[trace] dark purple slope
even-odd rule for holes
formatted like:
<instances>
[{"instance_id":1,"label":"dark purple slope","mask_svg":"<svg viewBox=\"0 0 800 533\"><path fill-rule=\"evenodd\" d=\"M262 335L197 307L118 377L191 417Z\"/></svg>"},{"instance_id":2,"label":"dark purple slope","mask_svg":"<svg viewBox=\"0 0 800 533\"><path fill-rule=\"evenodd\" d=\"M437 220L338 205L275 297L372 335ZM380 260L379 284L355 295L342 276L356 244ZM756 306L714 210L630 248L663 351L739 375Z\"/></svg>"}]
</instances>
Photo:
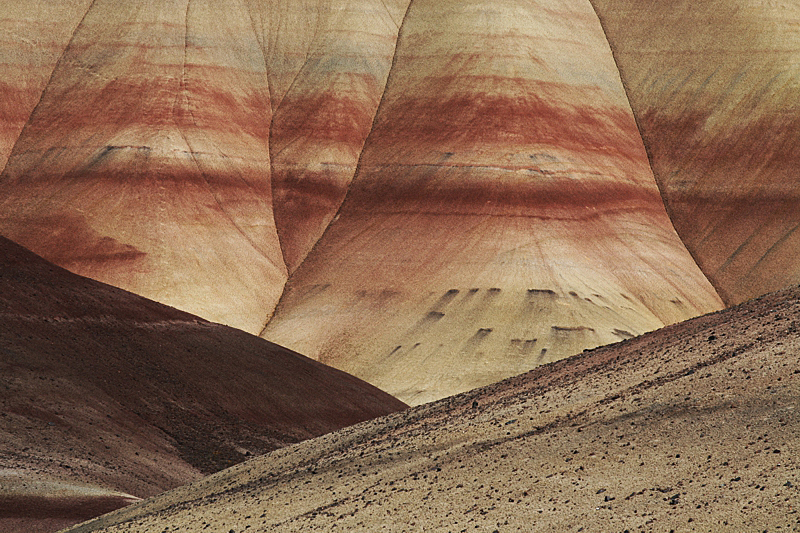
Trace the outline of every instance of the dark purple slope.
<instances>
[{"instance_id":1,"label":"dark purple slope","mask_svg":"<svg viewBox=\"0 0 800 533\"><path fill-rule=\"evenodd\" d=\"M358 379L242 331L204 321L192 315L62 270L6 239L0 237L0 464L7 466L0 479L0 531L3 519L13 518L25 495L8 488L42 480L81 483L145 497L238 462L246 457L405 408L403 403ZM50 498L51 493L39 487L30 496Z\"/></svg>"}]
</instances>

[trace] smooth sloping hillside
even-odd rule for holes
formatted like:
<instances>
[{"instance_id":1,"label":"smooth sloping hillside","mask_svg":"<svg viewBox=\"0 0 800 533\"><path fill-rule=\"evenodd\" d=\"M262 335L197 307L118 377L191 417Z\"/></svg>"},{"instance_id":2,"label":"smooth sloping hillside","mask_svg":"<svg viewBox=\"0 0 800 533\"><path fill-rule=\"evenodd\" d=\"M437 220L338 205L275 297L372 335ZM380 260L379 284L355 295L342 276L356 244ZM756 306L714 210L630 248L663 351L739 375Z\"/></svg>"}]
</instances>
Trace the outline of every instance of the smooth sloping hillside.
<instances>
[{"instance_id":1,"label":"smooth sloping hillside","mask_svg":"<svg viewBox=\"0 0 800 533\"><path fill-rule=\"evenodd\" d=\"M156 300L252 332L258 332L281 292L286 273L272 215L268 148L271 111L264 61L247 12L236 3L225 6L224 26L216 23L223 7L177 0L132 2L97 0L91 5L61 57L40 100L17 141L0 179L0 233L62 267Z\"/></svg>"},{"instance_id":2,"label":"smooth sloping hillside","mask_svg":"<svg viewBox=\"0 0 800 533\"><path fill-rule=\"evenodd\" d=\"M280 304L261 336L360 377L410 403L421 403L496 381L598 345L611 343L719 308L723 305L676 235L667 217L602 29L588 1L545 2L417 0L410 6L402 25L393 68L356 176L336 219L288 283Z\"/></svg>"},{"instance_id":3,"label":"smooth sloping hillside","mask_svg":"<svg viewBox=\"0 0 800 533\"><path fill-rule=\"evenodd\" d=\"M793 288L748 303L554 363L500 383L369 422L280 450L76 528L72 532L218 531L249 532L282 531L679 531L787 531L800 529L800 296L800 289Z\"/></svg>"},{"instance_id":4,"label":"smooth sloping hillside","mask_svg":"<svg viewBox=\"0 0 800 533\"><path fill-rule=\"evenodd\" d=\"M231 326L258 334L275 307L287 278L284 254L290 267L296 266L320 235L342 201L379 102L392 59L399 20L406 6L374 0L335 2L328 0L258 2L242 0L95 1L88 8L44 87L38 51L23 47L25 39L42 39L52 25L75 28L66 13L59 22L47 9L27 37L11 33L0 60L20 64L15 83L30 86L25 101L41 96L36 107L16 104L16 87L0 86L0 101L15 102L11 111L0 107L0 123L19 134L0 180L0 229L4 235L72 271Z\"/></svg>"},{"instance_id":5,"label":"smooth sloping hillside","mask_svg":"<svg viewBox=\"0 0 800 533\"><path fill-rule=\"evenodd\" d=\"M15 0L11 2L4 2L0 22L0 170L4 167L15 143L40 98L58 60L71 39L73 32L91 3L91 0L63 0L56 2L48 0Z\"/></svg>"},{"instance_id":6,"label":"smooth sloping hillside","mask_svg":"<svg viewBox=\"0 0 800 533\"><path fill-rule=\"evenodd\" d=\"M68 272L45 261L6 239L0 239L0 463L0 531L34 531L29 519L52 518L55 522L44 521L45 530L86 519L127 501L113 490L139 497L149 496L236 463L244 458L404 408L403 403L357 379L244 332L205 321L194 316Z\"/></svg>"},{"instance_id":7,"label":"smooth sloping hillside","mask_svg":"<svg viewBox=\"0 0 800 533\"><path fill-rule=\"evenodd\" d=\"M15 145L0 179L0 233L65 268L213 320L254 333L365 379L406 401L420 403L487 384L553 360L721 308L722 302L676 235L665 210L602 28L588 0L530 1L285 0L97 0L88 5Z\"/></svg>"},{"instance_id":8,"label":"smooth sloping hillside","mask_svg":"<svg viewBox=\"0 0 800 533\"><path fill-rule=\"evenodd\" d=\"M714 0L662 2L643 2L636 0L592 0L608 37L669 212L678 234L728 305L800 282L800 232L800 180L797 176L800 154L800 6L797 2L767 2L759 0Z\"/></svg>"}]
</instances>

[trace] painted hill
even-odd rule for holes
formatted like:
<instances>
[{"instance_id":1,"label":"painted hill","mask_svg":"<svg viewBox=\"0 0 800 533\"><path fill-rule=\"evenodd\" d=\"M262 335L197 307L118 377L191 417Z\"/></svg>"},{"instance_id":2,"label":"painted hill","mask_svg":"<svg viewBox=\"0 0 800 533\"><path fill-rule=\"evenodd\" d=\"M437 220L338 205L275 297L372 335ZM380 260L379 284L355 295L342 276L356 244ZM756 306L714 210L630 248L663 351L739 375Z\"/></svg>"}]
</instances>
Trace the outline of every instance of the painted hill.
<instances>
[{"instance_id":1,"label":"painted hill","mask_svg":"<svg viewBox=\"0 0 800 533\"><path fill-rule=\"evenodd\" d=\"M77 25L78 7L44 10L48 20L29 20L40 2L26 0L6 29L11 84L2 87L9 108L0 119L13 145L0 181L0 233L67 269L252 333L260 332L280 297L289 268L300 262L333 216L346 191L389 72L401 9L379 0L335 4L325 1L293 2L126 2L103 0L84 5ZM45 51L13 48L16 44L42 40L58 14L72 33ZM48 70L49 80L34 70L27 74L25 60ZM27 31L21 36L14 28L18 25ZM62 53L53 69L55 52Z\"/></svg>"},{"instance_id":2,"label":"painted hill","mask_svg":"<svg viewBox=\"0 0 800 533\"><path fill-rule=\"evenodd\" d=\"M800 158L798 66L800 6L793 2L703 0L698 2L681 1L658 4L624 0L592 0L606 31L670 216L680 237L728 305L800 282L800 264L796 260L800 246L800 183L796 171Z\"/></svg>"},{"instance_id":3,"label":"painted hill","mask_svg":"<svg viewBox=\"0 0 800 533\"><path fill-rule=\"evenodd\" d=\"M46 59L32 46L15 48L13 43L39 39L47 25L23 24L25 36L6 29L5 55L38 64L28 81L19 65L7 94L27 86L27 106L38 87L42 94L22 127L23 106L5 121L18 134L0 178L0 233L61 266L209 319L249 331L367 380L407 402L419 403L486 384L556 359L721 308L723 304L677 236L666 213L600 22L588 1L538 2L331 0L279 1L182 0L129 2L98 0L46 15L75 31L53 36ZM42 73L63 49L46 83ZM32 16L21 10L13 16L26 21Z\"/></svg>"},{"instance_id":4,"label":"painted hill","mask_svg":"<svg viewBox=\"0 0 800 533\"><path fill-rule=\"evenodd\" d=\"M44 0L16 0L5 4L0 23L0 95L0 167L4 167L13 147L47 85L56 63L71 39L74 31L92 0L66 0L55 3Z\"/></svg>"},{"instance_id":5,"label":"painted hill","mask_svg":"<svg viewBox=\"0 0 800 533\"><path fill-rule=\"evenodd\" d=\"M678 239L665 212L601 26L588 2L566 2L551 10L548 2L510 1L505 2L420 0L411 3L403 21L391 73L354 179L337 217L287 284L283 297L262 336L363 378L407 402L417 404L490 383L598 345L610 343L720 308L721 302Z\"/></svg>"},{"instance_id":6,"label":"painted hill","mask_svg":"<svg viewBox=\"0 0 800 533\"><path fill-rule=\"evenodd\" d=\"M224 27L213 25L218 18L196 2L191 10L186 2L127 2L100 0L88 6L17 141L0 178L0 233L66 269L254 333L262 327L287 278L272 216L269 171L268 134L271 114L262 58L241 52L261 53L249 19L236 18L231 7Z\"/></svg>"},{"instance_id":7,"label":"painted hill","mask_svg":"<svg viewBox=\"0 0 800 533\"><path fill-rule=\"evenodd\" d=\"M50 531L128 503L131 497L147 497L231 465L248 457L406 407L401 402L360 380L244 332L208 322L178 310L68 272L45 261L7 239L0 239L0 498L0 531L35 531L38 526Z\"/></svg>"},{"instance_id":8,"label":"painted hill","mask_svg":"<svg viewBox=\"0 0 800 533\"><path fill-rule=\"evenodd\" d=\"M799 412L800 387L800 289L792 288L748 303L551 364L497 384L398 413L282 449L72 529L72 533L170 531L475 531L785 531L800 528Z\"/></svg>"}]
</instances>

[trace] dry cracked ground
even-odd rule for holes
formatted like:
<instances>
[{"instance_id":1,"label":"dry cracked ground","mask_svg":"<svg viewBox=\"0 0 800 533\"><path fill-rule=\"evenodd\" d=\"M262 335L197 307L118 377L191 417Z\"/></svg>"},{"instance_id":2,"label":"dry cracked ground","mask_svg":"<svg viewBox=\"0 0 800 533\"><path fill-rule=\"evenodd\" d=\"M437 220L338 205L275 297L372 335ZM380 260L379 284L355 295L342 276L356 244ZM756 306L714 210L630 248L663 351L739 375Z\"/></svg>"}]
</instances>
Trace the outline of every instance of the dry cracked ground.
<instances>
[{"instance_id":1,"label":"dry cracked ground","mask_svg":"<svg viewBox=\"0 0 800 533\"><path fill-rule=\"evenodd\" d=\"M800 531L800 477L797 457L800 450L800 424L797 408L800 397L799 289L793 288L729 309L547 365L506 381L368 422L283 449L74 528L72 533L103 532L422 531L482 532L525 531Z\"/></svg>"}]
</instances>

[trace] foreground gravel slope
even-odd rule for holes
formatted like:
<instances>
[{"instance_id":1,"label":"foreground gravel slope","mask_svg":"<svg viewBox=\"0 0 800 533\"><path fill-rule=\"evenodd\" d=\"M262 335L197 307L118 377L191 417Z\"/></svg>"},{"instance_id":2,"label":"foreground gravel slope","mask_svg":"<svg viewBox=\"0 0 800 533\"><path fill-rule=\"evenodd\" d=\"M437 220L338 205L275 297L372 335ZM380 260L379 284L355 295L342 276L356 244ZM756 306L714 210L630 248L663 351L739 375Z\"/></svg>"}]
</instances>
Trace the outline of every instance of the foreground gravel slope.
<instances>
[{"instance_id":1,"label":"foreground gravel slope","mask_svg":"<svg viewBox=\"0 0 800 533\"><path fill-rule=\"evenodd\" d=\"M798 331L800 290L795 288L549 365L500 383L386 417L280 450L73 529L77 532L192 531L545 531L727 531L800 530L800 477L798 473L800 375Z\"/></svg>"}]
</instances>

